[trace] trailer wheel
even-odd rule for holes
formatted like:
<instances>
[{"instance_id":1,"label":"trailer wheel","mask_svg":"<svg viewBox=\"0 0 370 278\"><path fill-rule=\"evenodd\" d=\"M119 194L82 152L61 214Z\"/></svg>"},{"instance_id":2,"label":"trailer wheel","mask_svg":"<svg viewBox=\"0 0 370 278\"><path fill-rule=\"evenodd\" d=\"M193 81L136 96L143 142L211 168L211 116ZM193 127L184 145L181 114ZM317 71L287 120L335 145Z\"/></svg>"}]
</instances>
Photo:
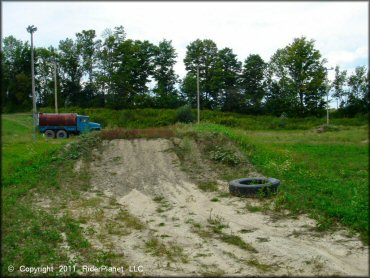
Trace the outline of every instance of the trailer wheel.
<instances>
[{"instance_id":1,"label":"trailer wheel","mask_svg":"<svg viewBox=\"0 0 370 278\"><path fill-rule=\"evenodd\" d=\"M55 132L52 130L46 130L44 133L45 137L49 139L51 139L55 138Z\"/></svg>"},{"instance_id":2,"label":"trailer wheel","mask_svg":"<svg viewBox=\"0 0 370 278\"><path fill-rule=\"evenodd\" d=\"M64 130L59 130L56 135L58 139L64 139L68 137L68 133Z\"/></svg>"}]
</instances>

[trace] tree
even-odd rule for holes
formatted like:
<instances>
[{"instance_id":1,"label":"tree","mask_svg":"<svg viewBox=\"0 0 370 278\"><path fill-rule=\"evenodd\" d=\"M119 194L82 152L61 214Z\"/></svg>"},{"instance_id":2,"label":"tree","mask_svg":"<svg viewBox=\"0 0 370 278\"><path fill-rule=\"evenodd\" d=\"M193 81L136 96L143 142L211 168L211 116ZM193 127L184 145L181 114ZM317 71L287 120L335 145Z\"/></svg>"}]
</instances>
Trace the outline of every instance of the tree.
<instances>
[{"instance_id":1,"label":"tree","mask_svg":"<svg viewBox=\"0 0 370 278\"><path fill-rule=\"evenodd\" d=\"M288 83L288 71L284 64L282 49L280 49L272 56L267 68L266 75L266 93L265 112L273 114L279 116L284 112L290 114L296 114L298 107L298 103L296 93Z\"/></svg>"},{"instance_id":2,"label":"tree","mask_svg":"<svg viewBox=\"0 0 370 278\"><path fill-rule=\"evenodd\" d=\"M24 43L12 36L8 36L3 39L2 44L2 62L1 66L2 80L2 99L5 110L9 112L27 110L32 108L31 87L31 51L28 42Z\"/></svg>"},{"instance_id":3,"label":"tree","mask_svg":"<svg viewBox=\"0 0 370 278\"><path fill-rule=\"evenodd\" d=\"M325 66L326 60L321 58L321 54L314 46L314 40L309 41L304 37L294 39L293 43L283 49L279 49L273 56L270 63L271 73L270 77L272 80L268 83L280 87L278 91L282 96L287 98L284 102L288 105L287 108L291 111L299 115L318 115L324 111L325 103L323 98L326 94L326 77L327 75ZM268 106L273 107L273 105Z\"/></svg>"},{"instance_id":4,"label":"tree","mask_svg":"<svg viewBox=\"0 0 370 278\"><path fill-rule=\"evenodd\" d=\"M179 103L179 99L178 92L175 87L178 81L178 75L175 74L174 67L176 63L176 59L177 55L175 50L170 41L164 40L159 43L159 45L155 48L155 52L154 63L155 67L153 72L153 76L157 84L153 90L156 96L156 106L163 108L173 108L177 107Z\"/></svg>"},{"instance_id":5,"label":"tree","mask_svg":"<svg viewBox=\"0 0 370 278\"><path fill-rule=\"evenodd\" d=\"M266 84L265 79L267 64L263 60L258 54L250 54L244 62L241 84L244 97L244 102L246 107L246 111L250 112L255 113L261 112L262 108L262 99L264 98L266 91Z\"/></svg>"},{"instance_id":6,"label":"tree","mask_svg":"<svg viewBox=\"0 0 370 278\"><path fill-rule=\"evenodd\" d=\"M349 116L354 116L359 113L368 113L369 103L369 73L365 66L360 66L355 68L355 72L349 76L348 81L348 85L349 89L347 106L345 108L345 113Z\"/></svg>"},{"instance_id":7,"label":"tree","mask_svg":"<svg viewBox=\"0 0 370 278\"><path fill-rule=\"evenodd\" d=\"M211 87L213 92L218 92L218 99L217 97L218 106L224 111L228 111L241 112L242 108L242 97L240 93L239 86L239 76L241 72L241 62L237 60L237 55L233 53L232 49L228 48L225 48L218 51L218 57L215 67L214 73L214 77L211 82Z\"/></svg>"},{"instance_id":8,"label":"tree","mask_svg":"<svg viewBox=\"0 0 370 278\"><path fill-rule=\"evenodd\" d=\"M51 49L43 48L36 48L35 51L36 62L35 65L35 88L38 93L38 104L46 106L54 106L54 85L53 74L54 66L53 62L55 57Z\"/></svg>"},{"instance_id":9,"label":"tree","mask_svg":"<svg viewBox=\"0 0 370 278\"><path fill-rule=\"evenodd\" d=\"M84 30L80 33L76 33L76 40L77 50L79 54L83 73L83 76L87 76L89 82L83 82L82 93L89 101L85 104L89 106L93 105L104 106L104 96L101 92L100 96L97 91L97 88L95 80L96 78L96 68L98 53L100 46L100 40L96 40L95 30Z\"/></svg>"},{"instance_id":10,"label":"tree","mask_svg":"<svg viewBox=\"0 0 370 278\"><path fill-rule=\"evenodd\" d=\"M335 68L335 77L332 83L332 86L334 90L333 97L337 99L337 107L339 101L339 107L343 107L346 103L347 102L346 100L347 92L344 87L345 87L347 79L347 72L346 70L342 71L340 71L340 67L337 65Z\"/></svg>"},{"instance_id":11,"label":"tree","mask_svg":"<svg viewBox=\"0 0 370 278\"><path fill-rule=\"evenodd\" d=\"M186 100L189 104L190 102L191 107L197 107L197 79L196 75L195 75L190 72L188 72L182 81L181 86L181 91L183 95L185 102ZM200 95L200 100L202 100L201 96Z\"/></svg>"},{"instance_id":12,"label":"tree","mask_svg":"<svg viewBox=\"0 0 370 278\"><path fill-rule=\"evenodd\" d=\"M368 87L367 78L368 80L367 74L368 76L367 71L365 66L359 66L355 68L355 72L351 75L350 75L348 79L348 83L350 94L351 97L361 99L365 99L367 96L368 91Z\"/></svg>"},{"instance_id":13,"label":"tree","mask_svg":"<svg viewBox=\"0 0 370 278\"><path fill-rule=\"evenodd\" d=\"M199 67L200 91L200 102L201 108L205 108L212 109L217 107L218 92L215 88L214 84L212 84L213 79L215 76L215 68L218 58L218 50L216 45L213 41L208 39L202 40L197 39L197 40L191 43L187 46L187 50L184 62L186 69L191 76L196 76L198 66ZM193 77L186 78L185 79L189 80Z\"/></svg>"},{"instance_id":14,"label":"tree","mask_svg":"<svg viewBox=\"0 0 370 278\"><path fill-rule=\"evenodd\" d=\"M94 78L94 74L93 70L95 66L96 56L96 50L98 42L94 40L96 36L94 30L84 30L80 33L77 33L76 36L77 40L76 41L76 47L82 61L82 67L83 73L88 75L89 83L92 83Z\"/></svg>"},{"instance_id":15,"label":"tree","mask_svg":"<svg viewBox=\"0 0 370 278\"><path fill-rule=\"evenodd\" d=\"M111 80L112 91L110 92L108 100L108 106L116 109L138 107L148 106L151 105L151 101L148 90L148 84L150 80L150 76L153 74L154 66L153 60L154 56L154 45L147 41L132 40L128 39L121 42L117 47L114 57L114 71Z\"/></svg>"},{"instance_id":16,"label":"tree","mask_svg":"<svg viewBox=\"0 0 370 278\"><path fill-rule=\"evenodd\" d=\"M126 37L126 33L123 26L119 26L114 28L114 30L109 29L105 29L102 35L104 41L98 41L97 65L96 84L100 93L102 100L101 106L107 103L112 107L112 103L114 103L115 96L113 77L117 70L120 57L120 53L118 51L118 46L125 41Z\"/></svg>"},{"instance_id":17,"label":"tree","mask_svg":"<svg viewBox=\"0 0 370 278\"><path fill-rule=\"evenodd\" d=\"M83 69L79 59L79 53L76 42L69 38L66 39L59 42L59 60L61 75L61 82L62 86L61 91L61 98L62 102L65 106L70 105L80 106L84 106L88 100L81 92L81 80L83 72Z\"/></svg>"}]
</instances>

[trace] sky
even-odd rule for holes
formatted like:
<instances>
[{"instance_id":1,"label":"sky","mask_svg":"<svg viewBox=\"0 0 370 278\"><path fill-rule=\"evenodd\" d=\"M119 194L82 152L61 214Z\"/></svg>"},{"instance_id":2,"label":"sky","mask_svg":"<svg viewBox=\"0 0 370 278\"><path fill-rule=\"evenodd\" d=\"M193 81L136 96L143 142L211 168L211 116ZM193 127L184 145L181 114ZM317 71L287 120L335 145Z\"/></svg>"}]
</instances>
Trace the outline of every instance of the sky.
<instances>
[{"instance_id":1,"label":"sky","mask_svg":"<svg viewBox=\"0 0 370 278\"><path fill-rule=\"evenodd\" d=\"M338 66L351 72L357 66L363 65L368 66L368 2L239 2L120 2L116 1L110 2L62 2L6 2L2 1L2 38L11 35L24 41L31 39L25 28L29 25L35 25L38 29L34 36L34 43L36 47L58 46L60 40L67 38L74 38L77 32L90 29L95 30L99 38L105 29L123 25L129 39L148 40L157 45L162 39L171 40L178 54L175 70L182 78L186 73L183 62L186 52L186 46L196 39L212 39L220 49L226 47L232 48L239 60L243 61L251 54L258 54L267 62L278 48L283 48L292 42L294 38L304 36L315 41L315 46L327 60L327 68ZM330 80L335 75L332 69L329 73Z\"/></svg>"}]
</instances>

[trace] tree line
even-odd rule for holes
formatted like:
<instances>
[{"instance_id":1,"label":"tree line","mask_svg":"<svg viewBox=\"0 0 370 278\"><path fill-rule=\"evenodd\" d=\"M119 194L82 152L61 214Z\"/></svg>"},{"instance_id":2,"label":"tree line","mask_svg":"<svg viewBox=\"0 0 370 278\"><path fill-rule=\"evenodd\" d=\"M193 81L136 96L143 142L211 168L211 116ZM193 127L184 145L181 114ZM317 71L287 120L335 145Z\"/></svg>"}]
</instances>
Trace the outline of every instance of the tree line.
<instances>
[{"instance_id":1,"label":"tree line","mask_svg":"<svg viewBox=\"0 0 370 278\"><path fill-rule=\"evenodd\" d=\"M216 43L208 39L193 41L188 45L184 62L187 73L181 80L174 70L177 54L172 42L164 39L156 45L146 40L135 40L129 39L123 27L119 26L112 29L106 29L99 39L94 30L84 30L76 34L75 39L67 38L59 42L58 49L51 46L47 48L35 47L35 83L38 106L54 106L54 62L56 66L58 100L59 106L102 107L117 109L150 107L161 108L176 108L188 103L196 108L197 96L197 74L199 70L200 100L201 108L252 114L267 114L280 115L284 113L293 116L321 116L325 110L327 93L337 100L339 110L345 115L352 116L358 113L367 113L368 105L368 87L369 73L365 66L358 66L354 73L349 75L337 66L335 70L335 80L329 83L326 61L315 47L315 42L304 37L295 38L292 43L274 53L269 61L264 61L259 54L250 54L242 63L230 47L218 49ZM3 39L1 55L2 63L2 93L3 109L8 112L26 110L30 110L32 106L31 91L31 65L30 44L9 36Z\"/></svg>"}]
</instances>

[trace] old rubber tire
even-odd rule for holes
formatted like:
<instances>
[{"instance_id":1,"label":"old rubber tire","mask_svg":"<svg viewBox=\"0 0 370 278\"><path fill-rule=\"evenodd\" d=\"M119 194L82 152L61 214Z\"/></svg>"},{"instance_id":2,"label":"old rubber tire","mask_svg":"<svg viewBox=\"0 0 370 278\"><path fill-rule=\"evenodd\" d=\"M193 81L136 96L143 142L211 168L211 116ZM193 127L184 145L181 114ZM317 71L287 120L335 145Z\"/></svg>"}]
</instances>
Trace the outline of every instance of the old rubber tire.
<instances>
[{"instance_id":1,"label":"old rubber tire","mask_svg":"<svg viewBox=\"0 0 370 278\"><path fill-rule=\"evenodd\" d=\"M68 137L68 133L64 130L59 130L56 135L58 139L66 139Z\"/></svg>"},{"instance_id":2,"label":"old rubber tire","mask_svg":"<svg viewBox=\"0 0 370 278\"><path fill-rule=\"evenodd\" d=\"M45 137L49 139L51 139L55 138L55 132L52 130L46 130L44 133Z\"/></svg>"},{"instance_id":3,"label":"old rubber tire","mask_svg":"<svg viewBox=\"0 0 370 278\"><path fill-rule=\"evenodd\" d=\"M261 194L266 195L277 192L278 186L280 185L280 181L278 179L272 178L254 177L256 178L245 178L234 180L229 183L229 190L231 194L239 196L253 196Z\"/></svg>"}]
</instances>

